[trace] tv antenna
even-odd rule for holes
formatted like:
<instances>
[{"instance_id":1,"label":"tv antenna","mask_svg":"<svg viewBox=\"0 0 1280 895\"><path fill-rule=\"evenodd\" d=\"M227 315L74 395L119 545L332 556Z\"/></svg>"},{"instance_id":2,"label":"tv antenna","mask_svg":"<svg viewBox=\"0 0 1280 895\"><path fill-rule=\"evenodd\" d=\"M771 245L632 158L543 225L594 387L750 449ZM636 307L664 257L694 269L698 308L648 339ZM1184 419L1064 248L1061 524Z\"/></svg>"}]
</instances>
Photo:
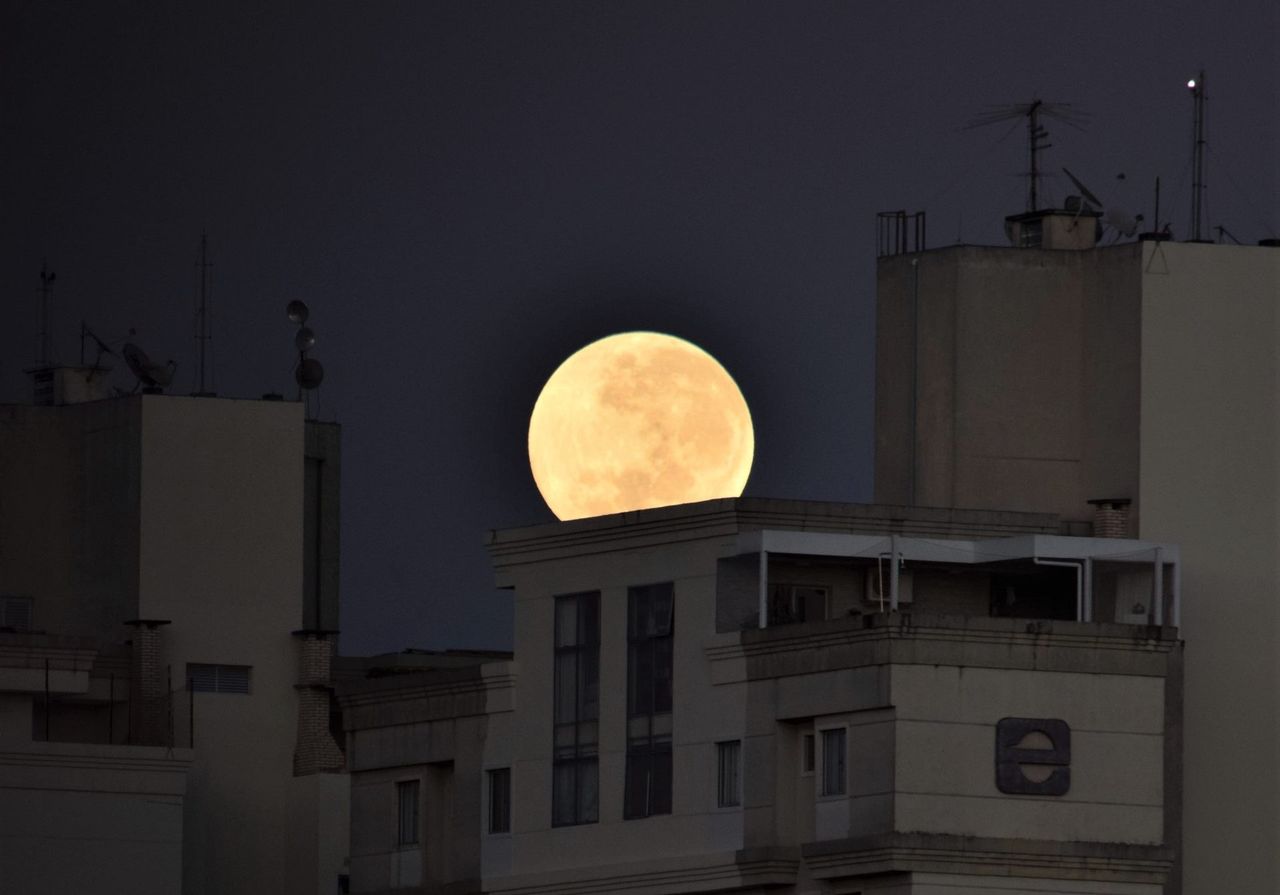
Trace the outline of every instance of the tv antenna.
<instances>
[{"instance_id":1,"label":"tv antenna","mask_svg":"<svg viewBox=\"0 0 1280 895\"><path fill-rule=\"evenodd\" d=\"M43 368L48 367L52 361L51 335L49 331L49 301L53 283L56 279L56 274L48 270L47 262L43 262L40 274L41 285L39 291L40 299L39 322L39 330L37 344L36 368Z\"/></svg>"},{"instance_id":2,"label":"tv antenna","mask_svg":"<svg viewBox=\"0 0 1280 895\"><path fill-rule=\"evenodd\" d=\"M207 389L206 376L211 353L212 329L210 320L209 283L209 269L212 265L208 262L207 251L207 233L202 232L201 237L199 268L199 286L197 300L195 337L197 342L198 362L197 387L195 392L196 396L210 396L214 394Z\"/></svg>"},{"instance_id":3,"label":"tv antenna","mask_svg":"<svg viewBox=\"0 0 1280 895\"><path fill-rule=\"evenodd\" d=\"M1198 76L1189 80L1186 85L1191 92L1193 100L1193 146L1192 165L1193 171L1191 223L1191 241L1202 242L1202 206L1205 187L1204 181L1205 113L1205 104L1207 99L1204 70L1200 69Z\"/></svg>"},{"instance_id":4,"label":"tv antenna","mask_svg":"<svg viewBox=\"0 0 1280 895\"><path fill-rule=\"evenodd\" d=\"M1042 118L1052 118L1083 132L1088 115L1065 103L1047 103L1037 98L1030 102L988 107L988 111L972 119L965 129L972 129L1021 118L1025 118L1027 122L1027 137L1029 161L1027 211L1032 212L1039 210L1039 189L1041 176L1040 153L1054 144L1045 142L1049 133L1041 123Z\"/></svg>"}]
</instances>

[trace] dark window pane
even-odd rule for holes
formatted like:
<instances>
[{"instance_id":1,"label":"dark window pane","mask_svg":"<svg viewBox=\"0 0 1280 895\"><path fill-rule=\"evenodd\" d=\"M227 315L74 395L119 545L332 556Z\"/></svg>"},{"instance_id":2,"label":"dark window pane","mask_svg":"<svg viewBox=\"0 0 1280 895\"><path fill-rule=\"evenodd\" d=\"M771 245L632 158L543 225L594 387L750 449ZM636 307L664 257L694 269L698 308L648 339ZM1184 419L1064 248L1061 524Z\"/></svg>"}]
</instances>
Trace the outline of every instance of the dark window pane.
<instances>
[{"instance_id":1,"label":"dark window pane","mask_svg":"<svg viewBox=\"0 0 1280 895\"><path fill-rule=\"evenodd\" d=\"M599 594L593 593L579 595L578 630L578 643L583 644L593 644L599 642Z\"/></svg>"},{"instance_id":2,"label":"dark window pane","mask_svg":"<svg viewBox=\"0 0 1280 895\"><path fill-rule=\"evenodd\" d=\"M843 728L822 731L823 753L822 795L841 795L846 792L845 775L846 734Z\"/></svg>"},{"instance_id":3,"label":"dark window pane","mask_svg":"<svg viewBox=\"0 0 1280 895\"><path fill-rule=\"evenodd\" d=\"M599 593L586 593L555 598L555 631L556 641L553 690L554 731L553 740L552 823L556 826L596 821L598 815L597 722L599 711Z\"/></svg>"},{"instance_id":4,"label":"dark window pane","mask_svg":"<svg viewBox=\"0 0 1280 895\"><path fill-rule=\"evenodd\" d=\"M717 743L717 803L719 807L734 807L740 805L740 758L741 744L739 740Z\"/></svg>"},{"instance_id":5,"label":"dark window pane","mask_svg":"<svg viewBox=\"0 0 1280 895\"><path fill-rule=\"evenodd\" d=\"M656 746L651 759L650 802L649 811L650 815L670 814L672 809L672 755L670 743Z\"/></svg>"},{"instance_id":6,"label":"dark window pane","mask_svg":"<svg viewBox=\"0 0 1280 895\"><path fill-rule=\"evenodd\" d=\"M578 622L578 598L572 596L556 597L555 604L555 647L562 647L574 646L577 642Z\"/></svg>"},{"instance_id":7,"label":"dark window pane","mask_svg":"<svg viewBox=\"0 0 1280 895\"><path fill-rule=\"evenodd\" d=\"M578 761L578 789L577 822L582 823L596 822L598 818L598 763L596 759L583 760Z\"/></svg>"},{"instance_id":8,"label":"dark window pane","mask_svg":"<svg viewBox=\"0 0 1280 895\"><path fill-rule=\"evenodd\" d=\"M418 827L419 809L419 780L397 782L398 819L397 840L398 845L408 845L417 844L419 837Z\"/></svg>"},{"instance_id":9,"label":"dark window pane","mask_svg":"<svg viewBox=\"0 0 1280 895\"><path fill-rule=\"evenodd\" d=\"M672 707L673 643L671 637L665 637L654 642L652 699L653 711L657 713L670 712Z\"/></svg>"},{"instance_id":10,"label":"dark window pane","mask_svg":"<svg viewBox=\"0 0 1280 895\"><path fill-rule=\"evenodd\" d=\"M505 833L510 831L510 768L489 770L489 833Z\"/></svg>"},{"instance_id":11,"label":"dark window pane","mask_svg":"<svg viewBox=\"0 0 1280 895\"><path fill-rule=\"evenodd\" d=\"M568 723L578 720L578 684L577 673L578 657L576 652L562 652L555 656L555 693L554 720L558 723Z\"/></svg>"},{"instance_id":12,"label":"dark window pane","mask_svg":"<svg viewBox=\"0 0 1280 895\"><path fill-rule=\"evenodd\" d=\"M553 814L552 823L557 826L576 823L575 814L576 807L575 786L576 763L572 761L557 761L553 766Z\"/></svg>"},{"instance_id":13,"label":"dark window pane","mask_svg":"<svg viewBox=\"0 0 1280 895\"><path fill-rule=\"evenodd\" d=\"M628 819L648 817L648 794L650 757L647 751L629 751L626 760L626 775L624 799L624 817Z\"/></svg>"}]
</instances>

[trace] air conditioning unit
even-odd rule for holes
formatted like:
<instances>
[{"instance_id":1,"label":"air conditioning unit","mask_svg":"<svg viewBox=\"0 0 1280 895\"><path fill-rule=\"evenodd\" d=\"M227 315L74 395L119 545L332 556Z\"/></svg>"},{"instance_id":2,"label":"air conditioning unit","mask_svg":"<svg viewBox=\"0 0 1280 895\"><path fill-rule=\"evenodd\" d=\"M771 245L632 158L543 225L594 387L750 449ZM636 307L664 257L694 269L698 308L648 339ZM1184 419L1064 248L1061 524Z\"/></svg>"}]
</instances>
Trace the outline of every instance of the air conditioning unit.
<instances>
[{"instance_id":1,"label":"air conditioning unit","mask_svg":"<svg viewBox=\"0 0 1280 895\"><path fill-rule=\"evenodd\" d=\"M866 579L865 601L874 605L878 608L882 600L886 608L890 605L891 574L890 561L886 559L868 568ZM912 575L910 571L900 569L898 577L898 600L900 605L913 602Z\"/></svg>"}]
</instances>

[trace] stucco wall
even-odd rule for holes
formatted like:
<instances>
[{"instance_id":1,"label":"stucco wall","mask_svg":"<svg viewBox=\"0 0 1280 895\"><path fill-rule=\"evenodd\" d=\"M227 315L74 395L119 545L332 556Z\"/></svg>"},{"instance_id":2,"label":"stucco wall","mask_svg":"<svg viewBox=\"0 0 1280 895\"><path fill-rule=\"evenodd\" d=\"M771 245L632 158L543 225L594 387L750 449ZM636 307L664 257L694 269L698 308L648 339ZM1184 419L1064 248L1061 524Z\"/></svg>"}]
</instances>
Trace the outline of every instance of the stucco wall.
<instances>
[{"instance_id":1,"label":"stucco wall","mask_svg":"<svg viewBox=\"0 0 1280 895\"><path fill-rule=\"evenodd\" d=\"M1280 780L1275 759L1280 752L1280 531L1280 251L1270 248L1161 243L1145 245L1143 261L1141 500L1143 537L1176 540L1182 544L1184 592L1197 598L1184 600L1182 632L1185 639L1184 855L1185 891L1189 895L1221 891L1280 891Z\"/></svg>"}]
</instances>

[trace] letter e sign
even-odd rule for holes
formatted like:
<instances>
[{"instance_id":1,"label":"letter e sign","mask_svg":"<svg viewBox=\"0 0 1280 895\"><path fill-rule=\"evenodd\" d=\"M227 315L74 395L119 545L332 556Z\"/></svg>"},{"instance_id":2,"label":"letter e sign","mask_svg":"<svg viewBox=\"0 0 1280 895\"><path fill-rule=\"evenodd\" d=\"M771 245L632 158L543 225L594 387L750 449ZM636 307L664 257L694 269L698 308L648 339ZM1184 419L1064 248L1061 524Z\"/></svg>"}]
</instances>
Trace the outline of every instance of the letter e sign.
<instances>
[{"instance_id":1,"label":"letter e sign","mask_svg":"<svg viewBox=\"0 0 1280 895\"><path fill-rule=\"evenodd\" d=\"M1070 786L1070 728L1064 720L1055 719L1005 718L998 722L996 732L996 785L1001 792L1013 794L1060 796L1066 793ZM1024 771L1024 765L1050 766L1054 769L1044 780L1032 780ZM1041 734L1051 742L1049 748L1030 748L1022 745L1026 737L1035 733Z\"/></svg>"}]
</instances>

